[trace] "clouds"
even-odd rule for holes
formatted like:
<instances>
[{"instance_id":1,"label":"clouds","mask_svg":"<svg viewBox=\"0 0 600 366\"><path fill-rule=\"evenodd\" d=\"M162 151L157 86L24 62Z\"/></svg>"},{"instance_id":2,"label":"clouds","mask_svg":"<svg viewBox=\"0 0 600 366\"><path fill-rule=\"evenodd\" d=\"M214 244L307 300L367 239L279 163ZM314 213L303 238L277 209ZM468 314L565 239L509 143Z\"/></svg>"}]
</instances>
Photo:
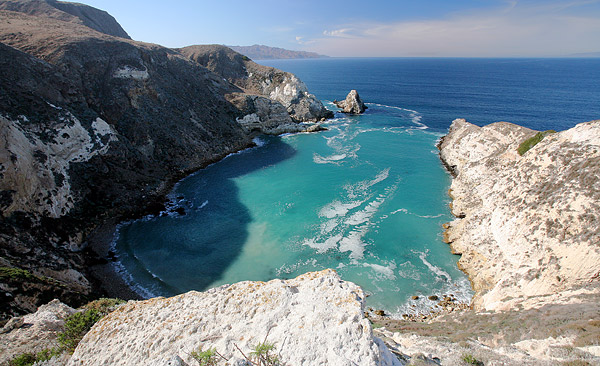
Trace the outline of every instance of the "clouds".
<instances>
[{"instance_id":1,"label":"clouds","mask_svg":"<svg viewBox=\"0 0 600 366\"><path fill-rule=\"evenodd\" d=\"M322 34L312 39L310 49L317 52L334 56L480 56L484 57L517 56L558 56L581 52L591 52L600 50L600 13L598 5L599 1L561 1L555 2L509 1L500 3L493 9L456 12L441 19L409 20L390 22L364 21L351 24L342 24L324 30ZM307 39L303 39L306 45Z\"/></svg>"}]
</instances>

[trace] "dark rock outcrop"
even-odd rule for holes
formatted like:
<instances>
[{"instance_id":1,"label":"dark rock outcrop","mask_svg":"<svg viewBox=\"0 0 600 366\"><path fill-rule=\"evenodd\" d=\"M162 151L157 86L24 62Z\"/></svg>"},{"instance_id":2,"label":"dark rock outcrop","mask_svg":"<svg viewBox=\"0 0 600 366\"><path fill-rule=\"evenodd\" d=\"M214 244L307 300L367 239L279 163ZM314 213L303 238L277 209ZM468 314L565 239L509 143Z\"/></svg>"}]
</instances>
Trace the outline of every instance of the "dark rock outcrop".
<instances>
[{"instance_id":1,"label":"dark rock outcrop","mask_svg":"<svg viewBox=\"0 0 600 366\"><path fill-rule=\"evenodd\" d=\"M339 108L341 108L343 113L354 114L360 114L364 112L367 108L361 99L356 90L351 90L346 97L344 101L334 101L334 104Z\"/></svg>"},{"instance_id":2,"label":"dark rock outcrop","mask_svg":"<svg viewBox=\"0 0 600 366\"><path fill-rule=\"evenodd\" d=\"M89 265L108 261L86 249L86 238L105 221L140 216L149 207L165 207L161 203L174 181L233 152L251 145L252 133L240 122L249 114L267 110L265 121L275 130L278 125L297 125L283 105L267 95L246 95L245 90L175 50L107 35L73 20L71 15L58 11L35 11L51 3L33 0L2 2L2 6L15 2L29 8L16 11L0 10L0 115L0 266L8 273L30 274L15 276L0 276L0 288L3 298L0 319L32 310L55 297L75 306L101 293L99 283L90 276ZM238 72L235 64L212 65L225 74ZM284 87L279 80L272 80L273 88Z\"/></svg>"}]
</instances>

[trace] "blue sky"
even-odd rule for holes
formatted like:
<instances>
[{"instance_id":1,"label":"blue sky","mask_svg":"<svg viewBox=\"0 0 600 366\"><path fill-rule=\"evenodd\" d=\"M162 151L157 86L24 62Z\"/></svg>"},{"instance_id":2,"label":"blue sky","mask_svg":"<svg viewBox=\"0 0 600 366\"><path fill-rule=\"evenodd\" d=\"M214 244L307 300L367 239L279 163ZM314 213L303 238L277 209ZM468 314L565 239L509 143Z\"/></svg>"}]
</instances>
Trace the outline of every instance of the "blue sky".
<instances>
[{"instance_id":1,"label":"blue sky","mask_svg":"<svg viewBox=\"0 0 600 366\"><path fill-rule=\"evenodd\" d=\"M82 2L110 12L134 39L174 47L196 44L211 44L243 45L262 44L290 49L312 51L332 56L381 56L385 57L424 56L494 57L563 56L577 53L600 52L600 0L430 0L311 1L234 0L192 1L124 0L82 0Z\"/></svg>"}]
</instances>

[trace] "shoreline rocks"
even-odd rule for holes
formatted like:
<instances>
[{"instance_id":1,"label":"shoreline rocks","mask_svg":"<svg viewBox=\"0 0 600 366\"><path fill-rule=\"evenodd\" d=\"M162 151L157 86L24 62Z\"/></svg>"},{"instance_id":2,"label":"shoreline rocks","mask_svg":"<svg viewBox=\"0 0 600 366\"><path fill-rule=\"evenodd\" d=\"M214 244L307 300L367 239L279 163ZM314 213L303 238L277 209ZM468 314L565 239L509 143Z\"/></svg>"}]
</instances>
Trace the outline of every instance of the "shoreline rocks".
<instances>
[{"instance_id":1,"label":"shoreline rocks","mask_svg":"<svg viewBox=\"0 0 600 366\"><path fill-rule=\"evenodd\" d=\"M339 108L341 108L343 113L352 114L361 114L368 108L363 102L358 94L357 90L351 90L343 101L336 101L332 102Z\"/></svg>"}]
</instances>

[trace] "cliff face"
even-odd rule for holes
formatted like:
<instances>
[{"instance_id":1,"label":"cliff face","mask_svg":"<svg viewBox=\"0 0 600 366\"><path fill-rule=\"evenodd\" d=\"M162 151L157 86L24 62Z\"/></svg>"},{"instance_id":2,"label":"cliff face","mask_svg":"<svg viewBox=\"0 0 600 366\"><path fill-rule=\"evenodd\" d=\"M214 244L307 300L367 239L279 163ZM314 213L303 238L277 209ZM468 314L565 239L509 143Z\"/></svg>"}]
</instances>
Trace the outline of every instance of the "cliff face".
<instances>
[{"instance_id":1,"label":"cliff face","mask_svg":"<svg viewBox=\"0 0 600 366\"><path fill-rule=\"evenodd\" d=\"M79 344L67 365L100 365L111 364L118 360L120 364L173 365L197 364L190 355L192 351L214 348L234 365L246 365L243 353L249 357L254 346L266 340L275 346L274 354L279 355L283 364L296 365L401 365L379 339L373 337L370 322L363 317L365 295L357 285L343 281L332 269L320 272L308 273L287 281L277 280L266 282L242 282L202 292L191 292L170 298L158 298L140 302L130 302L111 313L95 325Z\"/></svg>"},{"instance_id":2,"label":"cliff face","mask_svg":"<svg viewBox=\"0 0 600 366\"><path fill-rule=\"evenodd\" d=\"M246 57L224 46L216 45L206 45L204 46L191 46L180 49L181 53L218 74L243 90L245 94L265 97L282 105L294 122L314 122L333 117L333 112L327 110L315 96L309 93L306 85L293 74L281 71L274 68L260 65L255 63ZM266 108L254 103L252 109L247 109L248 101L242 102L238 96L232 94L228 99L240 107L258 115L265 114Z\"/></svg>"},{"instance_id":3,"label":"cliff face","mask_svg":"<svg viewBox=\"0 0 600 366\"><path fill-rule=\"evenodd\" d=\"M1 312L5 314L34 310L36 306L58 297L68 302L83 301L93 292L94 284L86 273L91 253L85 253L85 240L89 233L107 219L136 216L150 204L160 210L160 201L174 180L251 144L251 132L242 122L248 111L231 101L230 95L258 100L269 106L269 126L275 129L280 125L297 125L279 102L260 95L247 96L242 89L176 51L156 45L137 42L104 34L72 20L66 12L66 20L44 11L50 2L18 1L28 6L29 12L0 11L0 127L0 267L9 268L17 267L27 270L32 276L0 277L3 298ZM63 5L72 8L80 8L74 4Z\"/></svg>"},{"instance_id":4,"label":"cliff face","mask_svg":"<svg viewBox=\"0 0 600 366\"><path fill-rule=\"evenodd\" d=\"M536 135L535 131L504 122L478 127L460 119L453 122L448 135L440 142L440 157L455 175L450 192L452 199L452 213L459 218L449 223L445 236L454 252L462 254L459 265L469 276L477 293L472 304L479 310L506 310L519 306L526 309L552 303L579 302L578 296L598 292L600 272L600 184L600 120L581 124L569 130L547 135L544 139L521 156L516 150L522 142Z\"/></svg>"}]
</instances>

